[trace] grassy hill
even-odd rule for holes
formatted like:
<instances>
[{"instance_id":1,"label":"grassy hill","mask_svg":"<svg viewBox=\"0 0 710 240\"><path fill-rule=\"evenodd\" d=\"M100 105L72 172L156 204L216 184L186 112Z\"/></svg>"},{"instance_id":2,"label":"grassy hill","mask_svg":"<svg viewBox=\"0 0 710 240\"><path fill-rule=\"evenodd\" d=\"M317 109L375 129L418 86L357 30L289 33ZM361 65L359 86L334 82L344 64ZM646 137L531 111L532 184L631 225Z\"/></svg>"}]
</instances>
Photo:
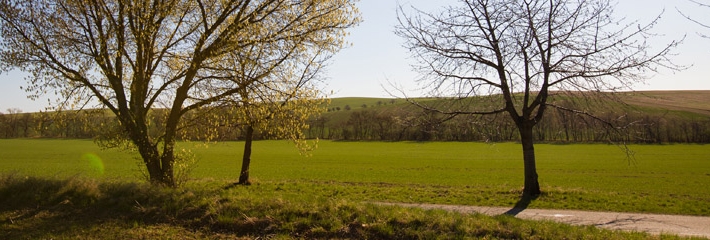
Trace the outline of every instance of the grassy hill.
<instances>
[{"instance_id":1,"label":"grassy hill","mask_svg":"<svg viewBox=\"0 0 710 240\"><path fill-rule=\"evenodd\" d=\"M621 100L630 105L641 107L672 111L682 111L695 113L710 116L710 90L675 90L673 91L642 91L617 93ZM345 98L332 98L329 108L340 107L342 110L345 106L349 106L353 110L358 110L367 108L372 109L382 109L386 110L396 106L402 106L409 105L404 99L384 98L347 97ZM435 99L427 99L419 98L418 101L431 101Z\"/></svg>"},{"instance_id":2,"label":"grassy hill","mask_svg":"<svg viewBox=\"0 0 710 240\"><path fill-rule=\"evenodd\" d=\"M321 117L327 123L319 125L323 134L314 136L321 138L353 140L384 140L487 141L516 141L517 133L509 118L504 114L482 117L461 115L449 121L442 122L447 116L428 112L402 99L376 98L334 98L328 108L328 112ZM614 137L613 141L653 143L672 142L693 142L697 143L710 141L710 93L709 89L701 91L647 91L612 93L604 93L593 98L582 98L583 93L575 94L556 94L550 98L550 102L557 105L588 112L613 124L616 128L628 132ZM607 141L611 130L606 124L585 115L549 108L542 122L537 126L536 141L592 142ZM447 111L482 110L493 110L503 103L498 95L454 100L435 98L425 98L415 99L417 102Z\"/></svg>"}]
</instances>

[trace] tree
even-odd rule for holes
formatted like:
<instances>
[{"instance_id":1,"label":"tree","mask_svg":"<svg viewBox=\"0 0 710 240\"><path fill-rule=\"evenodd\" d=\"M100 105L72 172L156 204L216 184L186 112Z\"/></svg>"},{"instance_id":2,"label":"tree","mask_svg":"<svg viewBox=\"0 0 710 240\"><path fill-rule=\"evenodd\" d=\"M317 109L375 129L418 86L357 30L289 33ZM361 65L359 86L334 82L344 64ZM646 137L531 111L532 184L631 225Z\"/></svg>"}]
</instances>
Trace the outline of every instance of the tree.
<instances>
[{"instance_id":1,"label":"tree","mask_svg":"<svg viewBox=\"0 0 710 240\"><path fill-rule=\"evenodd\" d=\"M3 132L3 138L8 138L8 134L7 129L8 127L7 118L0 110L0 132Z\"/></svg>"},{"instance_id":2,"label":"tree","mask_svg":"<svg viewBox=\"0 0 710 240\"><path fill-rule=\"evenodd\" d=\"M469 114L474 115L507 114L514 123L519 133L523 150L524 172L524 196L535 196L540 194L533 139L533 127L542 120L548 108L556 108L581 114L592 115L583 109L570 109L555 105L553 98L557 95L569 94L574 97L593 98L597 96L596 92L606 92L627 89L634 83L642 81L646 73L655 72L660 67L675 67L667 57L671 50L680 43L676 40L658 49L653 49L643 40L654 35L650 32L660 17L648 24L630 23L620 23L613 18L613 7L608 0L597 1L585 0L568 1L564 0L461 0L459 6L452 6L437 15L416 10L414 14L407 15L401 6L398 16L400 22L395 32L407 41L405 45L420 64L414 68L422 73L422 78L418 81L435 94L459 99L449 106L429 106L414 102L422 107L451 115Z\"/></svg>"},{"instance_id":3,"label":"tree","mask_svg":"<svg viewBox=\"0 0 710 240\"><path fill-rule=\"evenodd\" d=\"M698 20L679 11L685 18L693 22L701 27L706 29L710 29L710 23L706 22L702 22ZM695 4L699 7L706 8L710 9L710 3L703 3L699 1L693 0L688 0L691 2ZM710 39L710 35L702 34L704 33L699 33L700 36L704 38Z\"/></svg>"},{"instance_id":4,"label":"tree","mask_svg":"<svg viewBox=\"0 0 710 240\"><path fill-rule=\"evenodd\" d=\"M328 100L319 96L320 92L308 86L312 76L292 82L295 86L281 83L270 88L258 90L249 88L240 94L239 103L232 106L230 116L236 116L235 123L243 127L245 141L243 151L241 168L237 184L250 185L250 170L254 131L259 131L264 137L275 139L287 139L293 141L298 149L304 154L313 149L314 145L307 143L304 132L308 127L308 119L312 116L322 113Z\"/></svg>"},{"instance_id":5,"label":"tree","mask_svg":"<svg viewBox=\"0 0 710 240\"><path fill-rule=\"evenodd\" d=\"M245 143L242 158L242 164L238 184L250 184L249 175L250 171L253 136L254 131L258 131L267 138L274 139L288 139L295 143L296 148L304 155L315 148L315 142L309 143L306 139L304 131L309 128L308 119L323 112L327 99L317 96L318 92L307 88L302 88L295 92L297 95L288 96L280 101L270 102L253 102L246 106L242 106L239 110L248 112L247 118L244 123L245 129Z\"/></svg>"},{"instance_id":6,"label":"tree","mask_svg":"<svg viewBox=\"0 0 710 240\"><path fill-rule=\"evenodd\" d=\"M370 140L372 135L373 130L375 123L375 112L371 111L363 110L358 111L353 111L350 115L348 119L346 124L351 127L354 140Z\"/></svg>"},{"instance_id":7,"label":"tree","mask_svg":"<svg viewBox=\"0 0 710 240\"><path fill-rule=\"evenodd\" d=\"M7 110L6 123L7 123L6 130L6 138L17 138L19 135L18 131L20 127L21 124L20 119L22 112L22 110L17 108L9 108Z\"/></svg>"},{"instance_id":8,"label":"tree","mask_svg":"<svg viewBox=\"0 0 710 240\"><path fill-rule=\"evenodd\" d=\"M33 114L31 113L25 113L23 114L21 120L22 134L23 132L22 137L27 138L29 137L29 131L33 122Z\"/></svg>"},{"instance_id":9,"label":"tree","mask_svg":"<svg viewBox=\"0 0 710 240\"><path fill-rule=\"evenodd\" d=\"M173 168L175 160L175 144L182 117L194 110L209 106L237 93L244 88L219 74L220 64L227 54L253 54L249 49L265 46L281 46L285 49L297 48L304 52L329 46L331 51L342 47L344 31L355 23L357 11L353 3L347 0L313 0L299 1L277 0L196 0L117 1L113 0L85 1L55 0L0 0L0 30L2 34L0 54L1 64L0 70L19 69L30 72L28 91L38 94L55 89L66 100L57 107L64 108L81 107L95 100L116 115L123 131L115 131L115 138L130 141L142 157L152 183L175 187ZM149 135L148 113L153 108L167 108L160 133ZM284 61L272 61L261 67L274 70ZM293 54L286 59L301 57Z\"/></svg>"},{"instance_id":10,"label":"tree","mask_svg":"<svg viewBox=\"0 0 710 240\"><path fill-rule=\"evenodd\" d=\"M328 54L336 51L341 45L323 44L315 44L307 48L302 47L307 39L297 39L291 43L265 44L249 48L247 53L237 52L226 54L223 60L211 70L214 76L230 81L235 85L240 87L238 93L222 101L229 111L227 118L228 124L243 127L245 142L242 158L242 167L238 184L249 184L249 173L254 132L258 131L270 138L289 139L295 142L297 147L304 153L312 147L305 143L305 136L303 132L308 126L307 121L313 114L319 114L324 110L325 100L314 84L321 76L322 69L331 55Z\"/></svg>"}]
</instances>

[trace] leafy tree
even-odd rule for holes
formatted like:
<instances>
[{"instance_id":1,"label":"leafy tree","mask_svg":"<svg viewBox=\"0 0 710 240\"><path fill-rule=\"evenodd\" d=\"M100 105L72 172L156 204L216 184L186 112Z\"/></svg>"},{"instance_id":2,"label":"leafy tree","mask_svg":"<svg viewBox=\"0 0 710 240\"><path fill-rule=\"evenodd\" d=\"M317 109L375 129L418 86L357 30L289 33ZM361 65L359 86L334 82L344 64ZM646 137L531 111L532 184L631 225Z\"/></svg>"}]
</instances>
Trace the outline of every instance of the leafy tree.
<instances>
[{"instance_id":1,"label":"leafy tree","mask_svg":"<svg viewBox=\"0 0 710 240\"><path fill-rule=\"evenodd\" d=\"M452 97L460 100L448 106L428 106L418 103L421 107L452 115L468 114L477 115L507 114L515 124L520 135L523 152L525 182L523 196L534 196L540 194L534 147L533 127L539 123L549 108L555 108L580 114L592 115L583 109L570 109L555 105L553 98L557 95L570 94L580 97L596 98L596 92L616 91L630 88L632 84L643 80L645 73L656 71L658 67L678 68L667 58L670 52L680 42L674 41L658 49L652 49L645 40L653 36L651 29L661 17L648 24L630 23L621 23L613 18L613 7L609 0L594 1L588 0L569 1L563 0L461 0L460 5L448 7L443 13L433 14L415 10L414 14L406 15L400 6L397 34L406 40L405 45L419 62L415 69L422 73L421 83L435 95Z\"/></svg>"},{"instance_id":2,"label":"leafy tree","mask_svg":"<svg viewBox=\"0 0 710 240\"><path fill-rule=\"evenodd\" d=\"M324 98L317 96L317 92L310 89L305 90L301 89L298 96L282 102L270 105L271 116L255 128L271 138L282 139L287 139L293 142L302 155L307 156L316 148L317 140L307 141L304 131L309 128L308 120L312 117L321 114L324 110L323 106L327 104L328 100ZM239 181L242 183L248 182L248 175L244 175L245 170L248 173L248 166L243 165ZM245 154L245 158L250 157Z\"/></svg>"},{"instance_id":3,"label":"leafy tree","mask_svg":"<svg viewBox=\"0 0 710 240\"><path fill-rule=\"evenodd\" d=\"M248 49L248 55L241 52L236 52L225 55L219 66L212 69L214 75L232 82L234 85L242 87L237 94L231 96L223 101L230 110L227 119L231 119L234 123L228 125L242 125L245 143L239 180L238 184L249 184L249 170L251 162L251 150L255 130L270 138L289 139L295 142L297 147L304 153L312 147L305 143L305 136L303 132L307 126L307 120L312 115L321 113L325 108L324 99L313 83L321 78L321 70L329 58L331 53L336 51L341 45L323 44L313 45L307 48L302 46L307 39L301 39L289 44L280 43L274 44L264 44Z\"/></svg>"},{"instance_id":4,"label":"leafy tree","mask_svg":"<svg viewBox=\"0 0 710 240\"><path fill-rule=\"evenodd\" d=\"M152 183L175 187L173 168L176 157L175 144L182 117L188 113L216 103L243 90L245 86L238 85L221 75L222 63L228 54L241 54L250 59L264 58L275 61L259 62L265 74L272 74L286 59L299 58L303 55L290 55L285 58L271 57L272 52L252 51L252 49L274 49L278 45L285 51L296 48L301 53L320 49L337 50L342 46L345 29L355 23L357 11L353 3L347 0L310 0L300 1L278 0L166 0L144 1L101 0L97 1L47 0L0 0L1 70L20 69L30 73L28 91L40 94L55 89L65 100L57 108L77 108L95 100L116 115L123 131L114 131L114 138L129 140L142 157ZM149 133L149 111L156 108L167 108L159 131L155 136Z\"/></svg>"},{"instance_id":5,"label":"leafy tree","mask_svg":"<svg viewBox=\"0 0 710 240\"><path fill-rule=\"evenodd\" d=\"M319 96L319 91L302 85L289 87L291 92L285 92L271 87L267 96L264 91L255 96L250 96L248 92L242 92L239 104L230 111L230 115L238 117L235 120L244 127L245 141L241 167L238 184L249 185L250 169L254 131L260 131L265 137L279 139L288 139L293 141L302 154L306 154L316 146L307 142L304 132L308 127L308 119L313 116L322 113L327 100ZM301 85L306 82L296 82ZM252 90L251 94L256 94Z\"/></svg>"}]
</instances>

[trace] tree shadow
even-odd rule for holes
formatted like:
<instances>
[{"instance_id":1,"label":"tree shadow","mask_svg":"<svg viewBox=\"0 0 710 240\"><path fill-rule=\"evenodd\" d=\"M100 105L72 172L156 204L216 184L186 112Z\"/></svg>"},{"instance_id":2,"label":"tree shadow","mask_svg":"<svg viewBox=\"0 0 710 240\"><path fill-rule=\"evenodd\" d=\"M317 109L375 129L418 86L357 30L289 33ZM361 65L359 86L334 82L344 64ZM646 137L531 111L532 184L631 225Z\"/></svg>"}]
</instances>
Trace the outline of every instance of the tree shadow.
<instances>
[{"instance_id":1,"label":"tree shadow","mask_svg":"<svg viewBox=\"0 0 710 240\"><path fill-rule=\"evenodd\" d=\"M537 199L538 195L531 196L529 195L523 194L516 204L515 204L513 208L502 214L504 215L513 216L517 216L520 212L524 211L529 206L532 201Z\"/></svg>"},{"instance_id":2,"label":"tree shadow","mask_svg":"<svg viewBox=\"0 0 710 240\"><path fill-rule=\"evenodd\" d=\"M236 182L230 183L223 187L222 190L228 190L236 188L242 186L246 187L251 185L251 183L252 182L248 181L243 183L239 182Z\"/></svg>"}]
</instances>

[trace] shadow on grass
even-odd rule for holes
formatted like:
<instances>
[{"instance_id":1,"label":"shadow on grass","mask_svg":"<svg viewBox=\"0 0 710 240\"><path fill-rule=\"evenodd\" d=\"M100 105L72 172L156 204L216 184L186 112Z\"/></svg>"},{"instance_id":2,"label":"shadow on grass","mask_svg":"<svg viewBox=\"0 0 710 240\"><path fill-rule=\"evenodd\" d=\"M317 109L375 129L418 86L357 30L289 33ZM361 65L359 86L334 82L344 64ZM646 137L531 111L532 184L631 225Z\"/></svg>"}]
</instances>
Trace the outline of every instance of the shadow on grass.
<instances>
[{"instance_id":1,"label":"shadow on grass","mask_svg":"<svg viewBox=\"0 0 710 240\"><path fill-rule=\"evenodd\" d=\"M405 209L401 207L383 207L346 201L328 196L314 197L321 188L304 192L306 184L284 194L268 195L282 185L256 185L249 188L235 188L225 192L223 182L192 186L179 189L166 189L143 183L116 181L101 181L77 178L63 179L47 179L19 176L0 176L0 239L73 239L79 237L85 239L248 239L265 238L328 239L457 239L465 238L520 239L573 239L589 235L594 239L630 239L617 232L602 232L589 228L572 228L550 223L530 223L514 218L492 218L475 215L461 215L446 211L426 211L422 209ZM518 214L535 199L522 197L515 207L509 211L510 215ZM308 195L304 198L283 198L284 195ZM646 239L645 235L637 239Z\"/></svg>"},{"instance_id":2,"label":"shadow on grass","mask_svg":"<svg viewBox=\"0 0 710 240\"><path fill-rule=\"evenodd\" d=\"M521 212L528 208L528 207L532 201L537 199L538 197L539 196L522 195L520 199L516 203L513 208L505 212L503 215L516 216Z\"/></svg>"},{"instance_id":3,"label":"shadow on grass","mask_svg":"<svg viewBox=\"0 0 710 240\"><path fill-rule=\"evenodd\" d=\"M198 200L194 194L178 190L155 187L145 183L127 182L108 182L104 183L89 179L83 179L75 177L66 179L48 179L12 175L8 176L0 176L0 239L47 239L73 232L78 228L87 229L100 229L105 227L121 229L144 224L148 225L178 222L187 227L199 224L199 218L206 215L206 211L198 206ZM198 219L198 221L175 221L180 219Z\"/></svg>"},{"instance_id":4,"label":"shadow on grass","mask_svg":"<svg viewBox=\"0 0 710 240\"><path fill-rule=\"evenodd\" d=\"M80 232L94 234L85 237L89 239L99 237L103 239L150 239L157 238L168 239L185 234L196 234L197 238L268 238L275 235L293 236L309 239L313 238L326 239L345 238L356 239L367 238L390 239L390 235L380 235L379 229L371 228L324 229L318 226L327 226L354 212L356 208L347 205L339 206L343 212L333 212L335 208L330 205L314 210L311 204L300 205L296 204L290 205L270 199L252 199L235 195L225 195L223 188L233 189L240 185L189 187L174 189L158 187L146 183L130 182L105 182L89 179L76 178L62 179L47 179L14 175L8 176L0 175L0 239L39 239L68 238ZM272 211L273 216L260 216L266 211ZM343 223L349 224L355 221L355 216ZM145 231L156 236L142 237Z\"/></svg>"},{"instance_id":5,"label":"shadow on grass","mask_svg":"<svg viewBox=\"0 0 710 240\"><path fill-rule=\"evenodd\" d=\"M251 185L251 183L252 182L248 181L244 183L236 182L234 182L230 183L223 187L222 186L222 190L230 190L239 187L247 187Z\"/></svg>"}]
</instances>

